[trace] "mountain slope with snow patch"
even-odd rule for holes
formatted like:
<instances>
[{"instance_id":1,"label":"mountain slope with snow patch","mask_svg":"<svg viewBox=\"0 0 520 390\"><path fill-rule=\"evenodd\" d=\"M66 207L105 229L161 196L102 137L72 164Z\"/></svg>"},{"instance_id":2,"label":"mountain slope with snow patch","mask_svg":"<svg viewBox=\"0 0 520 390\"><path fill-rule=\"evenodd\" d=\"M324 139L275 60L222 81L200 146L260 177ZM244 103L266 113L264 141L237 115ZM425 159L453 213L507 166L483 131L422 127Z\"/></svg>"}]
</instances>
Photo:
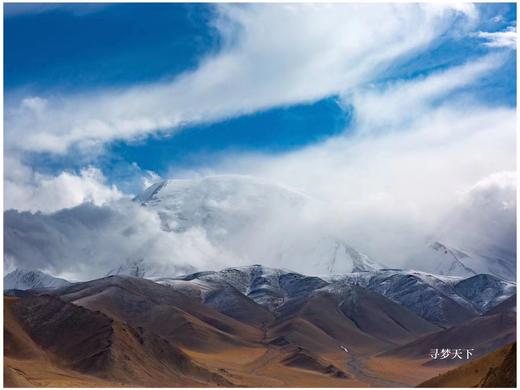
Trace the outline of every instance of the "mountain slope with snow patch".
<instances>
[{"instance_id":1,"label":"mountain slope with snow patch","mask_svg":"<svg viewBox=\"0 0 520 390\"><path fill-rule=\"evenodd\" d=\"M70 285L71 283L64 279L58 278L37 270L25 270L17 269L4 276L4 291L12 289L22 290L26 290L38 288L58 288Z\"/></svg>"}]
</instances>

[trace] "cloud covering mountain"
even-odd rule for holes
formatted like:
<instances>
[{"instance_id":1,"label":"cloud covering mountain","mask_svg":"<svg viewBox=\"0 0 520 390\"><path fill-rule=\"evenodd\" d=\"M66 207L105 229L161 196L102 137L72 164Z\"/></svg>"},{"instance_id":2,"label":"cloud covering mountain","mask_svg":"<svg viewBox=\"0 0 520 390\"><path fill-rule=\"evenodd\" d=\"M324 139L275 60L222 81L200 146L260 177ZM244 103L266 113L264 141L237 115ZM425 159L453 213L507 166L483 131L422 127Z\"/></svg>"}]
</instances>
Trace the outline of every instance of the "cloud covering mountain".
<instances>
[{"instance_id":1,"label":"cloud covering mountain","mask_svg":"<svg viewBox=\"0 0 520 390\"><path fill-rule=\"evenodd\" d=\"M465 5L387 4L223 5L212 6L208 24L218 39L219 46L199 57L196 67L160 80L86 90L41 90L33 94L30 88L7 92L5 116L5 206L5 232L5 269L18 267L44 270L73 280L101 276L111 270L133 266L145 259L154 265L154 272L178 273L252 263L285 265L308 274L351 271L354 257L366 264L416 268L447 273L466 268L500 274L515 272L516 242L516 109L492 95L510 83L508 67L516 54L510 38L504 43L499 32L508 28L483 6ZM290 151L233 149L223 142L216 156L205 164L204 153L195 164L181 164L172 157L169 170L158 173L129 163L132 185L116 185L117 174L103 171L102 161L120 158L110 152L114 141L142 143L142 154L153 156L156 151L147 148L147 137L166 137L186 131L186 127L260 113L273 108L333 99L349 119L345 131ZM192 187L179 191L171 209L130 201L145 186L171 177L191 179ZM207 197L205 177L232 173L255 178L254 191L241 184L221 198ZM431 244L437 242L472 259L454 267L453 258L431 256ZM462 47L472 47L460 57L452 57ZM53 163L74 160L73 168Z\"/></svg>"},{"instance_id":2,"label":"cloud covering mountain","mask_svg":"<svg viewBox=\"0 0 520 390\"><path fill-rule=\"evenodd\" d=\"M8 268L44 269L49 272L80 280L112 274L124 274L149 277L170 276L201 270L215 270L230 265L245 265L253 263L285 267L313 275L339 274L382 269L387 261L398 262L401 256L411 255L408 263L400 262L398 266L434 271L441 274L466 276L478 273L491 273L507 278L515 273L514 256L514 242L503 243L488 237L487 246L477 233L485 234L488 224L494 222L484 218L475 222L470 231L476 238L472 241L453 241L460 245L466 245L476 253L487 253L488 257L471 257L462 260L475 270L468 273L452 268L439 269L439 259L434 259L423 251L419 255L402 251L393 256L392 252L374 259L357 249L363 241L351 241L341 228L344 219L332 216L335 210L301 193L250 177L238 176L215 176L194 180L177 180L161 182L152 186L132 201L124 199L103 206L87 203L50 214L10 211L5 212L5 255ZM426 242L419 241L409 244L413 248L427 249ZM512 234L515 230L515 223L505 227L504 234ZM452 229L464 231L465 225L452 223ZM497 212L491 208L485 217L494 217ZM493 258L502 258L505 263L492 263ZM480 183L471 192L482 188ZM472 263L479 260L479 268ZM506 214L511 221L510 209Z\"/></svg>"}]
</instances>

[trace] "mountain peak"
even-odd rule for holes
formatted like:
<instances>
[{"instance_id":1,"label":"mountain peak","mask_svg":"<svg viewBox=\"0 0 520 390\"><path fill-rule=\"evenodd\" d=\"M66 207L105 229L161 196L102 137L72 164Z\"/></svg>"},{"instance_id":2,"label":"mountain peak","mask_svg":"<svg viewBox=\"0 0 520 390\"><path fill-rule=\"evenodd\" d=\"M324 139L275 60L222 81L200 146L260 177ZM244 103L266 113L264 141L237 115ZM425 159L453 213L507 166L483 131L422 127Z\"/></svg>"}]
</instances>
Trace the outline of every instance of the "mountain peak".
<instances>
[{"instance_id":1,"label":"mountain peak","mask_svg":"<svg viewBox=\"0 0 520 390\"><path fill-rule=\"evenodd\" d=\"M234 263L262 263L268 265L280 264L298 271L320 274L340 273L380 269L384 267L349 244L347 240L323 229L323 225L316 217L324 207L320 202L296 190L252 176L230 175L217 175L193 179L179 179L162 181L151 186L134 199L144 207L157 213L160 220L161 229L172 234L197 233L206 249L210 246L216 257L207 259L209 264L216 264L223 257Z\"/></svg>"},{"instance_id":2,"label":"mountain peak","mask_svg":"<svg viewBox=\"0 0 520 390\"><path fill-rule=\"evenodd\" d=\"M187 192L202 191L206 196L213 197L225 197L232 196L235 191L241 191L237 194L241 196L247 195L254 196L256 191L282 192L287 195L290 194L295 198L301 197L305 198L306 195L293 189L252 176L227 174L225 175L215 175L191 179L167 179L154 184L133 199L142 203L147 203L171 197L173 195L178 195L178 191ZM255 190L250 193L245 193L244 190Z\"/></svg>"},{"instance_id":3,"label":"mountain peak","mask_svg":"<svg viewBox=\"0 0 520 390\"><path fill-rule=\"evenodd\" d=\"M473 276L479 274L490 274L502 279L512 281L516 280L516 271L514 265L498 252L484 255L474 250L456 247L443 241L434 240L429 242L417 252L410 257L408 264L409 267L413 268L417 267L418 259L422 270L440 275L447 275L467 277Z\"/></svg>"},{"instance_id":4,"label":"mountain peak","mask_svg":"<svg viewBox=\"0 0 520 390\"><path fill-rule=\"evenodd\" d=\"M64 279L58 278L38 270L17 269L4 276L4 291L12 289L23 290L27 290L37 288L57 288L70 285L71 283Z\"/></svg>"}]
</instances>

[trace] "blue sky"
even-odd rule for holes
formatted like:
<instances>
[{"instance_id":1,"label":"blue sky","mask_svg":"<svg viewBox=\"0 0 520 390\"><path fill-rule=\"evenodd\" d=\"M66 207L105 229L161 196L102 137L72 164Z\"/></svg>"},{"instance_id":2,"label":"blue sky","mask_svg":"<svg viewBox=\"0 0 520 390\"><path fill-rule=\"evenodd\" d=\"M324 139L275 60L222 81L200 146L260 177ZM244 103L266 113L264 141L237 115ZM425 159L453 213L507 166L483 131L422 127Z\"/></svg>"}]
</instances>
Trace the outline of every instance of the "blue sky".
<instances>
[{"instance_id":1,"label":"blue sky","mask_svg":"<svg viewBox=\"0 0 520 390\"><path fill-rule=\"evenodd\" d=\"M16 14L5 19L6 38L5 85L7 94L25 88L34 93L51 90L88 90L108 86L126 86L138 83L173 78L177 75L195 68L200 59L219 50L219 38L211 25L212 7L204 4L117 4L90 8L78 14L78 5L60 7L43 12ZM118 163L137 162L142 168L162 172L175 163L183 167L192 164L207 163L214 153L252 149L270 152L284 151L322 140L343 130L349 121L349 113L341 109L335 101L335 96L315 102L273 109L201 126L186 126L185 131L175 136L162 136L129 142L114 142L110 147L110 158L102 160L104 171L117 170ZM41 169L59 171L64 165L78 170L78 162L65 156L42 155L29 156Z\"/></svg>"},{"instance_id":2,"label":"blue sky","mask_svg":"<svg viewBox=\"0 0 520 390\"><path fill-rule=\"evenodd\" d=\"M231 29L229 36L218 17L241 18L232 13L219 11L211 4L129 4L24 6L5 4L5 79L5 94L8 105L29 96L60 97L65 100L70 96L96 96L141 85L175 82L178 77L197 70L201 64L229 48L241 31ZM136 191L132 184L125 183L127 175L132 175L132 163L163 176L178 170L211 166L224 155L238 153L283 154L317 144L331 137L349 134L349 129L355 125L356 110L345 95L329 87L328 91L292 98L240 108L229 114L195 120L183 120L178 125L122 137L114 136L95 145L101 152L86 151L71 141L66 152L34 147L16 154L23 164L38 172L55 176L63 171L78 172L86 166L94 166L102 171L109 183L114 183L129 191ZM516 63L514 51L486 46L476 34L480 31L499 32L516 25L516 6L512 4L477 5L479 16L476 23L460 31L465 15L454 16L437 36L419 49L411 50L373 71L366 83L356 86L361 89L379 89L401 81L419 80L435 73L458 66L498 51L505 57L499 71L485 74L476 81L457 89L448 98L456 100L468 97L488 106L516 106Z\"/></svg>"},{"instance_id":3,"label":"blue sky","mask_svg":"<svg viewBox=\"0 0 520 390\"><path fill-rule=\"evenodd\" d=\"M218 48L218 37L207 24L212 10L205 5L175 4L114 4L88 8L88 13L75 13L82 5L67 5L39 13L19 14L5 17L5 85L7 90L28 85L36 90L55 89L91 89L102 86L125 85L169 77L195 67L199 58ZM6 3L5 8L9 9L10 5Z\"/></svg>"}]
</instances>

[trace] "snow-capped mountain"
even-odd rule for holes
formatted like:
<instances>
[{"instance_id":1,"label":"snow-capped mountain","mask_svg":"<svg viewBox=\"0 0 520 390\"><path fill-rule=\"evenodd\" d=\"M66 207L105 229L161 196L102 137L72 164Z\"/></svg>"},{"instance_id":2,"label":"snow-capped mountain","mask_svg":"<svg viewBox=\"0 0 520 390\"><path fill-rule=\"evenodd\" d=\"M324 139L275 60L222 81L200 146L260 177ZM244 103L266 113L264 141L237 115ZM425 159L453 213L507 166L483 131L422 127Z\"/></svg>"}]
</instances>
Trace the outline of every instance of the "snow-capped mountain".
<instances>
[{"instance_id":1,"label":"snow-capped mountain","mask_svg":"<svg viewBox=\"0 0 520 390\"><path fill-rule=\"evenodd\" d=\"M58 278L37 270L25 270L17 269L4 276L4 290L9 290L13 289L22 290L26 290L38 288L58 288L70 285L71 283L64 279Z\"/></svg>"},{"instance_id":2,"label":"snow-capped mountain","mask_svg":"<svg viewBox=\"0 0 520 390\"><path fill-rule=\"evenodd\" d=\"M438 241L435 241L427 245L425 251L415 256L420 259L421 265L424 261L428 266L426 268L433 273L440 275L465 276L475 275L477 273L466 266L464 263L470 256L470 255L458 249L449 247Z\"/></svg>"},{"instance_id":3,"label":"snow-capped mountain","mask_svg":"<svg viewBox=\"0 0 520 390\"><path fill-rule=\"evenodd\" d=\"M491 275L485 274L480 274L460 281L454 285L454 288L457 293L473 304L476 310L482 313L491 309L504 301L516 293L517 284L516 283L505 281Z\"/></svg>"},{"instance_id":4,"label":"snow-capped mountain","mask_svg":"<svg viewBox=\"0 0 520 390\"><path fill-rule=\"evenodd\" d=\"M497 250L493 252L489 248L487 255L474 249L462 249L437 241L433 241L424 246L423 249L412 255L408 263L411 268L415 267L425 271L440 275L446 275L467 277L479 274L489 274L494 275L502 279L513 281L516 279L516 268L513 260L514 256L510 254L504 254Z\"/></svg>"},{"instance_id":5,"label":"snow-capped mountain","mask_svg":"<svg viewBox=\"0 0 520 390\"><path fill-rule=\"evenodd\" d=\"M228 268L217 272L201 272L189 275L181 276L176 280L190 281L206 290L206 294L209 292L228 284L257 303L270 309L272 309L279 306L291 298L304 296L309 294L313 291L328 284L319 277L307 276L298 273L283 269L278 269L256 265L248 266ZM156 280L161 283L176 285L175 281L162 279Z\"/></svg>"},{"instance_id":6,"label":"snow-capped mountain","mask_svg":"<svg viewBox=\"0 0 520 390\"><path fill-rule=\"evenodd\" d=\"M353 272L370 271L386 268L381 264L380 264L363 253L360 252L342 240L335 240L327 245L322 246L323 250L329 251L315 257L323 260L322 263L318 263L316 268L319 270L325 269L326 270L325 274L349 273Z\"/></svg>"},{"instance_id":7,"label":"snow-capped mountain","mask_svg":"<svg viewBox=\"0 0 520 390\"><path fill-rule=\"evenodd\" d=\"M353 284L362 286L378 293L408 308L429 321L444 326L448 326L468 319L485 311L489 308L497 305L515 293L517 284L504 281L490 275L479 275L468 278L436 275L418 271L387 269L373 272L362 272L336 276L332 276L326 279L332 283L324 288L332 292L340 292L345 288ZM482 290L482 296L478 292Z\"/></svg>"},{"instance_id":8,"label":"snow-capped mountain","mask_svg":"<svg viewBox=\"0 0 520 390\"><path fill-rule=\"evenodd\" d=\"M517 232L516 209L516 174L512 172L502 172L491 176L481 181L467 191L461 193L458 202L432 233L431 237L419 251L411 256L406 268L419 269L437 274L467 276L479 274L490 274L502 279L512 281L516 281L516 252Z\"/></svg>"},{"instance_id":9,"label":"snow-capped mountain","mask_svg":"<svg viewBox=\"0 0 520 390\"><path fill-rule=\"evenodd\" d=\"M317 206L318 202L297 191L250 177L234 175L223 175L190 180L168 180L153 185L134 199L145 207L158 213L162 230L175 234L181 234L193 230L200 232L218 252L227 254L226 263L260 263L270 265L281 265L302 272L317 274L341 273L379 269L383 266L347 243L344 238L339 238L332 232L323 231L313 218L312 208Z\"/></svg>"},{"instance_id":10,"label":"snow-capped mountain","mask_svg":"<svg viewBox=\"0 0 520 390\"><path fill-rule=\"evenodd\" d=\"M387 269L376 271L369 271L323 277L308 276L284 269L279 269L255 265L229 268L219 271L207 271L171 278L157 278L156 282L169 285L188 295L199 298L203 302L209 296L229 285L255 302L271 310L281 306L293 299L297 300L309 296L315 292L326 292L343 297L349 292L352 286L360 286L375 292L409 309L426 320L441 326L449 326L477 316L506 300L516 292L516 284L504 281L490 275L479 275L468 278L440 276L418 271Z\"/></svg>"},{"instance_id":11,"label":"snow-capped mountain","mask_svg":"<svg viewBox=\"0 0 520 390\"><path fill-rule=\"evenodd\" d=\"M222 175L190 180L167 180L154 184L134 199L147 207L152 208L158 212L165 230L177 232L183 232L192 227L203 227L212 240L222 240L239 233L248 224L255 223L260 219L268 219L275 212L286 210L301 210L308 199L305 195L278 185L264 182L252 177L233 175Z\"/></svg>"},{"instance_id":12,"label":"snow-capped mountain","mask_svg":"<svg viewBox=\"0 0 520 390\"><path fill-rule=\"evenodd\" d=\"M137 260L131 261L129 260L125 263L107 272L106 276L113 276L120 275L136 277L143 278L148 276L149 271L149 267L142 258Z\"/></svg>"},{"instance_id":13,"label":"snow-capped mountain","mask_svg":"<svg viewBox=\"0 0 520 390\"><path fill-rule=\"evenodd\" d=\"M148 262L145 258L140 258L136 259L128 259L117 267L108 271L105 276L129 276L141 278L154 279L162 277L165 275L178 275L196 271L195 267L189 265L167 264L162 265Z\"/></svg>"}]
</instances>

